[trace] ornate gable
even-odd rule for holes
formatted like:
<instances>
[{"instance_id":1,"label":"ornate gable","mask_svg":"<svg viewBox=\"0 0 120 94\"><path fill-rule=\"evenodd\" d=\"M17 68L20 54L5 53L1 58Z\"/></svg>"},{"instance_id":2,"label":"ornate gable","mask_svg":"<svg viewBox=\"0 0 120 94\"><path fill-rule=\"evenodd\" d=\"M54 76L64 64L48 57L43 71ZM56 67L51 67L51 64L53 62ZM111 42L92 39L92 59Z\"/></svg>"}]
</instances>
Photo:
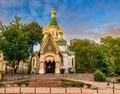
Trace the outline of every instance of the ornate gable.
<instances>
[{"instance_id":1,"label":"ornate gable","mask_svg":"<svg viewBox=\"0 0 120 94\"><path fill-rule=\"evenodd\" d=\"M56 42L52 36L51 35L50 33L43 42L41 47L40 48L40 52L39 50L40 54L52 53L56 54L60 52L60 50Z\"/></svg>"},{"instance_id":2,"label":"ornate gable","mask_svg":"<svg viewBox=\"0 0 120 94\"><path fill-rule=\"evenodd\" d=\"M55 55L56 51L56 48L53 42L52 41L52 40L49 36L46 44L43 49L43 54L50 53L54 53Z\"/></svg>"}]
</instances>

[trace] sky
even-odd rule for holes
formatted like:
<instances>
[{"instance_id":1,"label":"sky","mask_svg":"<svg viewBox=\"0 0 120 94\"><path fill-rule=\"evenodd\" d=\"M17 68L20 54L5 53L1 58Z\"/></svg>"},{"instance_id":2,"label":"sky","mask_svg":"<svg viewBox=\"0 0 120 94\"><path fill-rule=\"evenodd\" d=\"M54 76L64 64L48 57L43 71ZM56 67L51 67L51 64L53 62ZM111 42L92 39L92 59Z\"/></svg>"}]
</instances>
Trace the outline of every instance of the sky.
<instances>
[{"instance_id":1,"label":"sky","mask_svg":"<svg viewBox=\"0 0 120 94\"><path fill-rule=\"evenodd\" d=\"M56 10L56 14L57 20L59 27L63 30L64 34L64 39L66 39L68 41L75 38L84 39L94 40L96 42L100 42L100 38L108 36L119 37L120 37L120 0L0 0L0 19L4 25L6 25L10 23L14 18L14 16L18 16L21 17L21 22L25 23L29 23L33 21L38 22L43 28L44 29L48 26L51 18L51 10L54 9Z\"/></svg>"}]
</instances>

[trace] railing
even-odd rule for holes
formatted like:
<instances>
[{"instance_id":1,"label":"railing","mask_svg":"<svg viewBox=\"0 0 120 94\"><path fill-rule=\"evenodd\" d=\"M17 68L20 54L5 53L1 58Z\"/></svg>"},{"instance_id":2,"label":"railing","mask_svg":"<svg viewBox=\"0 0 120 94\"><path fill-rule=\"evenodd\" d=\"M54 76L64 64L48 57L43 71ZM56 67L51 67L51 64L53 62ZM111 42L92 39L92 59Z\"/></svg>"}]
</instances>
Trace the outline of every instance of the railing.
<instances>
[{"instance_id":1,"label":"railing","mask_svg":"<svg viewBox=\"0 0 120 94\"><path fill-rule=\"evenodd\" d=\"M97 93L102 94L110 94L114 93L116 94L120 94L119 90L116 89L113 93L111 89L100 89L98 88L94 89L90 89L86 88L88 89L81 87L1 87L0 90L0 94L10 94L8 93L13 94L13 93L18 94L25 94L23 93L28 94L99 94Z\"/></svg>"},{"instance_id":2,"label":"railing","mask_svg":"<svg viewBox=\"0 0 120 94\"><path fill-rule=\"evenodd\" d=\"M18 93L19 94L23 93L38 94L36 93L43 94L43 93L46 94L69 94L67 93L72 94L80 94L84 92L86 92L86 90L85 90L81 87L74 87L76 88L72 87L2 87L1 89L0 87L0 92L1 94L4 93L2 94L11 93ZM91 92L97 93L98 93L98 89L97 89ZM86 93L89 94L90 92Z\"/></svg>"}]
</instances>

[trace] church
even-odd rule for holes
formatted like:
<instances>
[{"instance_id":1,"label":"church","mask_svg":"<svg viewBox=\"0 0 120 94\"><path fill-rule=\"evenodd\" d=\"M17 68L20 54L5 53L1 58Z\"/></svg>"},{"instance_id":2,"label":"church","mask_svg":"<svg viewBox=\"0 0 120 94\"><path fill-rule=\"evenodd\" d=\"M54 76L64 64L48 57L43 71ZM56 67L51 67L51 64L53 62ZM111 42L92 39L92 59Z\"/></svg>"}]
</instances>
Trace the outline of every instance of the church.
<instances>
[{"instance_id":1,"label":"church","mask_svg":"<svg viewBox=\"0 0 120 94\"><path fill-rule=\"evenodd\" d=\"M59 26L56 19L56 11L53 9L51 12L51 18L49 26L43 31L43 35L44 35L42 42L42 43L38 52L37 51L37 55L32 58L32 71L30 72L35 73L41 74L52 73L56 74L65 73L70 73L70 72L74 73L75 71L75 59L74 52L69 51L69 49L67 47L67 42L64 38L63 40L63 33L64 33L62 29Z\"/></svg>"}]
</instances>

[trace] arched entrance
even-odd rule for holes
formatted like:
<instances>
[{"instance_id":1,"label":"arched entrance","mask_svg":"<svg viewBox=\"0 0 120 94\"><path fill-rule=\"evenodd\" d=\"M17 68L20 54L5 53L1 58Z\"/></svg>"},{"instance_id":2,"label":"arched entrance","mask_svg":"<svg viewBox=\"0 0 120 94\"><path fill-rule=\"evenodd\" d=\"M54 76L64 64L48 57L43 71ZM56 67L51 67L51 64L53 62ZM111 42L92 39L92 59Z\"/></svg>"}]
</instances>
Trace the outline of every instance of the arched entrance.
<instances>
[{"instance_id":1,"label":"arched entrance","mask_svg":"<svg viewBox=\"0 0 120 94\"><path fill-rule=\"evenodd\" d=\"M55 61L54 60L52 61L45 61L46 65L46 71L45 69L46 73L55 73Z\"/></svg>"},{"instance_id":2,"label":"arched entrance","mask_svg":"<svg viewBox=\"0 0 120 94\"><path fill-rule=\"evenodd\" d=\"M44 55L41 55L40 60L40 68L39 72L40 74L51 73L59 74L60 72L60 62L59 55L57 55L52 53L48 53Z\"/></svg>"},{"instance_id":3,"label":"arched entrance","mask_svg":"<svg viewBox=\"0 0 120 94\"><path fill-rule=\"evenodd\" d=\"M55 69L56 65L55 67L56 63L55 65L55 60L54 56L50 55L49 55L45 57L45 73L55 73Z\"/></svg>"}]
</instances>

